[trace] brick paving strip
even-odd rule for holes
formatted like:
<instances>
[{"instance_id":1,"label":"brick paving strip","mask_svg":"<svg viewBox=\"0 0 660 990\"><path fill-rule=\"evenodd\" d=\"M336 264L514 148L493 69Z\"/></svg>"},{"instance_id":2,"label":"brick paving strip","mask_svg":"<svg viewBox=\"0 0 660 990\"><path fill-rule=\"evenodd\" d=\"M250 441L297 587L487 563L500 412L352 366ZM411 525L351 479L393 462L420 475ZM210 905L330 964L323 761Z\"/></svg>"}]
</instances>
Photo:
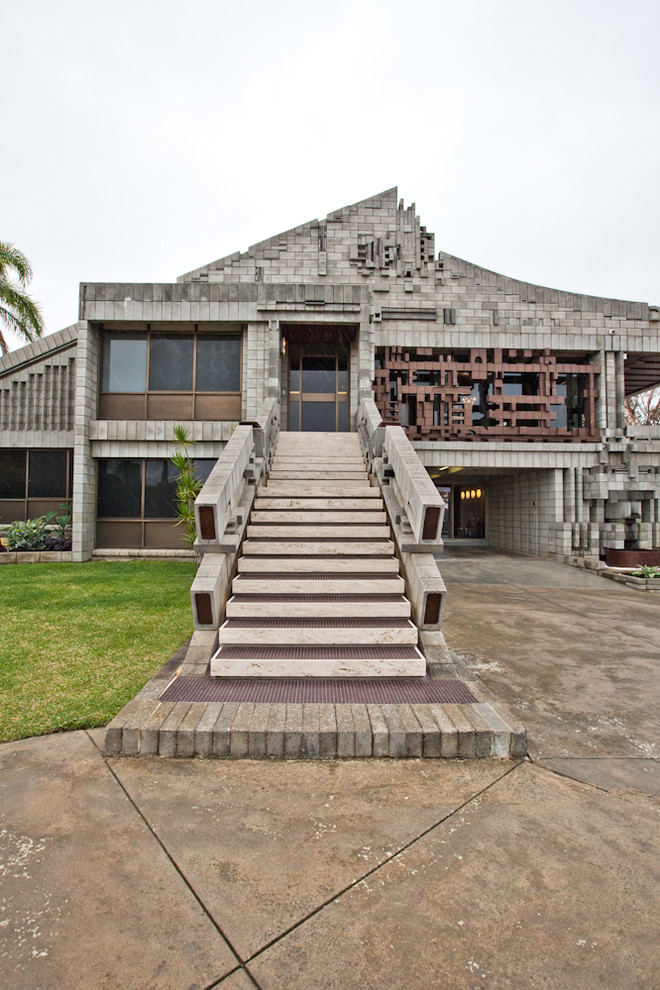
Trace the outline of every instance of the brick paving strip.
<instances>
[{"instance_id":1,"label":"brick paving strip","mask_svg":"<svg viewBox=\"0 0 660 990\"><path fill-rule=\"evenodd\" d=\"M107 756L140 756L271 759L437 758L485 758L518 759L526 755L526 730L442 641L437 631L430 637L421 632L420 645L427 658L430 679L451 687L459 698L466 692L476 701L461 703L351 703L285 702L280 689L278 702L165 700L182 679L207 678L207 664L186 663L187 643L172 657L106 727L105 752Z\"/></svg>"}]
</instances>

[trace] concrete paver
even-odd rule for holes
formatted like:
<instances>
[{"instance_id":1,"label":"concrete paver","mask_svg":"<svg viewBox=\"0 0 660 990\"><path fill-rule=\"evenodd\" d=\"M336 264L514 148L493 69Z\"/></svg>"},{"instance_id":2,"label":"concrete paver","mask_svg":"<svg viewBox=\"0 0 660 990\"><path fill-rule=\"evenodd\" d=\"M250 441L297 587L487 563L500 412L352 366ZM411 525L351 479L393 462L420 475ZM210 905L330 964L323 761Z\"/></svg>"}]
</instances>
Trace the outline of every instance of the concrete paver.
<instances>
[{"instance_id":1,"label":"concrete paver","mask_svg":"<svg viewBox=\"0 0 660 990\"><path fill-rule=\"evenodd\" d=\"M113 771L243 960L318 908L507 772L512 764L495 761L455 763L402 762L270 763L253 762L173 764L167 760L111 760Z\"/></svg>"},{"instance_id":2,"label":"concrete paver","mask_svg":"<svg viewBox=\"0 0 660 990\"><path fill-rule=\"evenodd\" d=\"M453 575L443 629L449 645L479 674L480 680L526 724L529 754L540 760L574 757L653 759L660 755L660 603L650 596L626 590L607 580L552 561L522 561L515 555L497 554L490 560L483 554L477 561L453 557L451 548L442 575ZM480 585L472 580L476 564L497 568L500 582ZM526 587L517 583L523 566L530 582ZM588 588L582 585L585 577L590 579Z\"/></svg>"},{"instance_id":3,"label":"concrete paver","mask_svg":"<svg viewBox=\"0 0 660 990\"><path fill-rule=\"evenodd\" d=\"M526 722L534 762L387 760L313 763L103 758L104 729L32 739L0 746L0 985L16 990L155 988L159 990L275 990L400 990L421 986L476 990L606 987L644 990L657 985L657 919L660 908L658 712L658 600L562 565L479 551L483 581L476 581L475 560L451 551L443 571L450 586L446 631L450 644L477 670L482 681ZM363 707L351 707L357 726Z\"/></svg>"},{"instance_id":4,"label":"concrete paver","mask_svg":"<svg viewBox=\"0 0 660 990\"><path fill-rule=\"evenodd\" d=\"M9 743L0 747L0 984L11 990L50 990L54 988L156 988L205 987L236 967L237 959L104 764L96 747L84 731Z\"/></svg>"},{"instance_id":5,"label":"concrete paver","mask_svg":"<svg viewBox=\"0 0 660 990\"><path fill-rule=\"evenodd\" d=\"M261 990L319 987L329 990L358 987L362 990L406 990L411 987L446 987L469 990L506 987L563 990L603 987L650 988L657 985L657 959L649 947L657 942L657 917L660 906L660 870L656 853L660 813L656 802L643 795L613 796L524 763L397 857L248 964Z\"/></svg>"},{"instance_id":6,"label":"concrete paver","mask_svg":"<svg viewBox=\"0 0 660 990\"><path fill-rule=\"evenodd\" d=\"M637 790L660 797L660 760L644 759L597 758L588 759L572 758L552 758L544 759L543 765L556 772L607 790Z\"/></svg>"}]
</instances>

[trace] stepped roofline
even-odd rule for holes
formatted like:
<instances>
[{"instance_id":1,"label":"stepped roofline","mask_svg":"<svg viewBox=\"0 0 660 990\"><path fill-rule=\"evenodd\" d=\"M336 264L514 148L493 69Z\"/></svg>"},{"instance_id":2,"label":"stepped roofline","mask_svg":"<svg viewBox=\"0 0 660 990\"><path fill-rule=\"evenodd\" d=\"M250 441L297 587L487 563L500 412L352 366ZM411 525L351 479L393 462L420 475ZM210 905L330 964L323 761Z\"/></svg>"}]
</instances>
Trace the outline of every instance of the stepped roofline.
<instances>
[{"instance_id":1,"label":"stepped roofline","mask_svg":"<svg viewBox=\"0 0 660 990\"><path fill-rule=\"evenodd\" d=\"M277 245L281 240L289 235L308 231L319 226L321 222L317 218L278 233L270 237L249 246L246 252L237 251L208 263L177 278L178 282L196 279L212 270L216 270L243 256L252 256ZM353 211L366 208L380 209L385 205L396 210L398 194L398 187L394 186L382 192L330 212L323 222L334 222L343 220Z\"/></svg>"}]
</instances>

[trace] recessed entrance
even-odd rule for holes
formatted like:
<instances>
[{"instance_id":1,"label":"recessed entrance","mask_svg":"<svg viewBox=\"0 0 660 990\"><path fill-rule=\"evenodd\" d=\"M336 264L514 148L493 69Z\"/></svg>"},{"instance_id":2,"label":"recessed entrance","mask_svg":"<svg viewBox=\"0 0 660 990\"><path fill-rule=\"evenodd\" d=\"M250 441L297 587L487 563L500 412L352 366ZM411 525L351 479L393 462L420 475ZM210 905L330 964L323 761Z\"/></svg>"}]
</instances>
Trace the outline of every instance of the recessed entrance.
<instances>
[{"instance_id":1,"label":"recessed entrance","mask_svg":"<svg viewBox=\"0 0 660 990\"><path fill-rule=\"evenodd\" d=\"M287 334L289 354L288 377L288 430L293 431L318 432L346 432L349 428L349 376L350 336L344 331L327 328L297 328Z\"/></svg>"}]
</instances>

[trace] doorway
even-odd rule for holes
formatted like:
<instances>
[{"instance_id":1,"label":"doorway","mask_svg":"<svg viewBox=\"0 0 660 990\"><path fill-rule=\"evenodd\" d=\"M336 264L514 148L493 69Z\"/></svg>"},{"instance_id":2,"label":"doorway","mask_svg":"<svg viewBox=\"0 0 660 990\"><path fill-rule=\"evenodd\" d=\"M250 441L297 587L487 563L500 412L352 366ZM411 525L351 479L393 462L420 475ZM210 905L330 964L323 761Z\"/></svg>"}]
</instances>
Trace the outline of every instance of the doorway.
<instances>
[{"instance_id":1,"label":"doorway","mask_svg":"<svg viewBox=\"0 0 660 990\"><path fill-rule=\"evenodd\" d=\"M335 346L332 353L310 353L307 348L291 346L289 373L289 410L288 427L290 431L337 432L348 432L349 414L349 349L341 344Z\"/></svg>"}]
</instances>

